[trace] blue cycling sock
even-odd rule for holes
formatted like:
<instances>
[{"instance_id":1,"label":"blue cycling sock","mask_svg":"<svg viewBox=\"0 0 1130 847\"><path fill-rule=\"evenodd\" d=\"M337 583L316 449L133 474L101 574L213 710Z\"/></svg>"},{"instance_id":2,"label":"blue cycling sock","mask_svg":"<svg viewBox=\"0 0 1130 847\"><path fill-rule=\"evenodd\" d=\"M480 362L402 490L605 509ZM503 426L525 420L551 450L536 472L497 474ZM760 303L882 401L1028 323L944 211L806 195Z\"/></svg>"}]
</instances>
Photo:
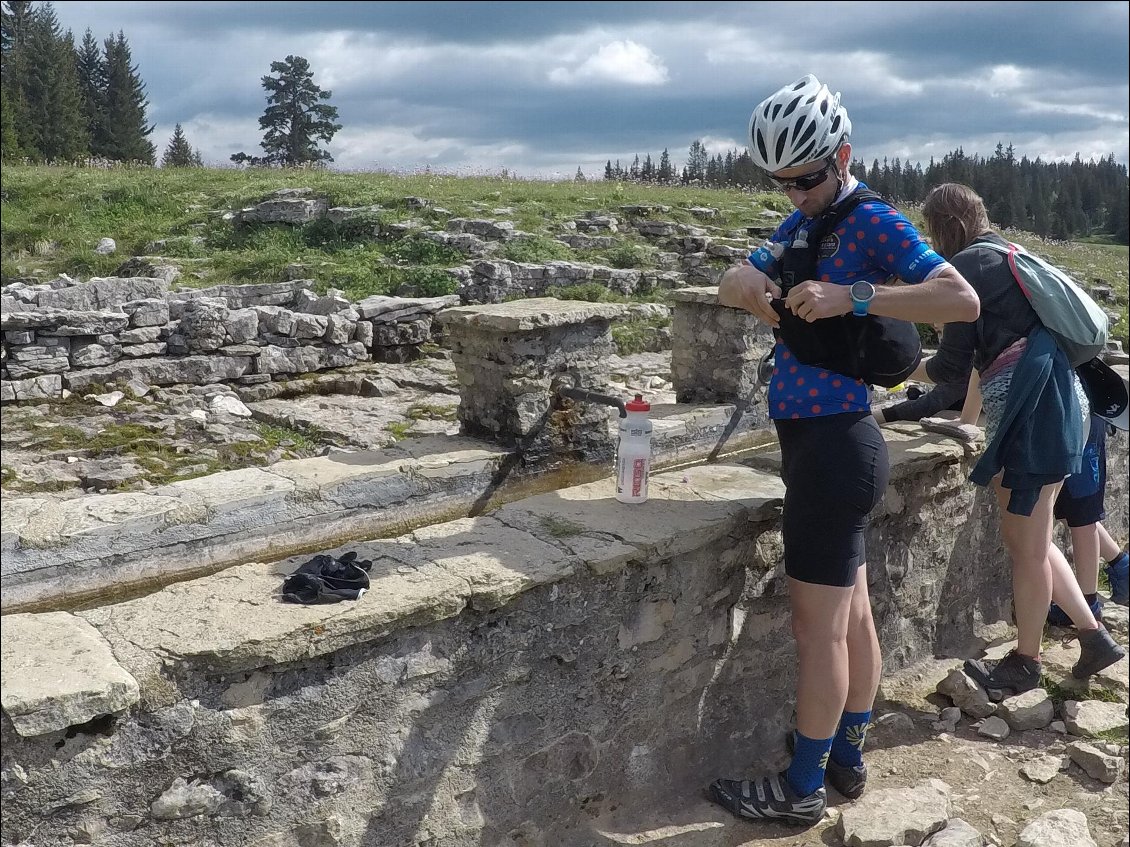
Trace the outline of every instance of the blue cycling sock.
<instances>
[{"instance_id":1,"label":"blue cycling sock","mask_svg":"<svg viewBox=\"0 0 1130 847\"><path fill-rule=\"evenodd\" d=\"M856 767L862 764L862 751L872 711L868 710L864 712L844 712L831 749L831 757L839 765L847 767Z\"/></svg>"},{"instance_id":2,"label":"blue cycling sock","mask_svg":"<svg viewBox=\"0 0 1130 847\"><path fill-rule=\"evenodd\" d=\"M789 783L799 796L806 797L822 786L829 753L834 739L811 739L797 731L795 735L795 742L792 762L789 767L786 774Z\"/></svg>"}]
</instances>

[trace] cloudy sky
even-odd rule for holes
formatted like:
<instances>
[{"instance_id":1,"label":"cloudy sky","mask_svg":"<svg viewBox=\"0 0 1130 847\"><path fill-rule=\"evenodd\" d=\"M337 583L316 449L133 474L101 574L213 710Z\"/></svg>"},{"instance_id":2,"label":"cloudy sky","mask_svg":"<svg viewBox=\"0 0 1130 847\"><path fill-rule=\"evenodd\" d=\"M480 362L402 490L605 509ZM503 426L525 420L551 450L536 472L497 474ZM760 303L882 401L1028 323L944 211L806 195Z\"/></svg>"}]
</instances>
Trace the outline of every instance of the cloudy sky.
<instances>
[{"instance_id":1,"label":"cloudy sky","mask_svg":"<svg viewBox=\"0 0 1130 847\"><path fill-rule=\"evenodd\" d=\"M841 93L854 125L853 146L856 158L926 162L956 149L988 156L1000 141L1033 159L1129 157L1128 2L499 2L64 2L54 3L60 22L80 39L88 27L99 40L123 30L147 90L153 141L162 153L177 121L210 165L225 163L233 152L261 153L258 120L267 103L261 81L273 62L294 54L308 59L317 85L331 91L343 128L326 147L342 169L498 173L504 168L521 176L572 178L579 166L589 177L602 175L605 161L660 154L665 147L680 166L692 141L700 139L712 154L741 148L751 108L776 89L810 72Z\"/></svg>"}]
</instances>

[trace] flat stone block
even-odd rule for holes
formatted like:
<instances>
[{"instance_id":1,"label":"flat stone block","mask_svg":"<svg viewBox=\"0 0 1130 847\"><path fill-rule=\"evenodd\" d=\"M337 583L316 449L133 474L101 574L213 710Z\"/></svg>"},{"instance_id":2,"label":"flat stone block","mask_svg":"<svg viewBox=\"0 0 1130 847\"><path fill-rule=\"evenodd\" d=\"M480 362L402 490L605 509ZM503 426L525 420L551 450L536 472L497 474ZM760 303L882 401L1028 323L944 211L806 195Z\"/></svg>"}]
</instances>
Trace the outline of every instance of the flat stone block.
<instances>
[{"instance_id":1,"label":"flat stone block","mask_svg":"<svg viewBox=\"0 0 1130 847\"><path fill-rule=\"evenodd\" d=\"M0 701L16 730L25 737L59 731L73 725L85 723L97 716L127 710L139 701L139 686L135 679L118 664L106 640L87 621L68 613L56 612L43 614L16 614L5 617L0 645L4 669L0 685Z\"/></svg>"},{"instance_id":2,"label":"flat stone block","mask_svg":"<svg viewBox=\"0 0 1130 847\"><path fill-rule=\"evenodd\" d=\"M553 298L531 298L498 304L452 308L438 314L437 319L444 325L456 330L472 330L480 332L527 332L581 324L593 320L610 320L627 315L628 309L627 305L560 300Z\"/></svg>"}]
</instances>

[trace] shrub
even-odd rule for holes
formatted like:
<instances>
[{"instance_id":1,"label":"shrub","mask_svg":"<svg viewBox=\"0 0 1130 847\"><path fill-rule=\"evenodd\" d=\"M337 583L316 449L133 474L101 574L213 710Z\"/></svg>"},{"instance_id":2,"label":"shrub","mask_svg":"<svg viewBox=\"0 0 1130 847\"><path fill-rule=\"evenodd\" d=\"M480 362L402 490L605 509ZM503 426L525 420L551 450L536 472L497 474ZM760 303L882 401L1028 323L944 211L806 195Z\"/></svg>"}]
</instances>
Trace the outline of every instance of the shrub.
<instances>
[{"instance_id":1,"label":"shrub","mask_svg":"<svg viewBox=\"0 0 1130 847\"><path fill-rule=\"evenodd\" d=\"M567 245L555 239L540 235L527 235L506 243L500 252L502 257L511 261L530 263L540 263L556 260L571 260L575 258L573 250Z\"/></svg>"}]
</instances>

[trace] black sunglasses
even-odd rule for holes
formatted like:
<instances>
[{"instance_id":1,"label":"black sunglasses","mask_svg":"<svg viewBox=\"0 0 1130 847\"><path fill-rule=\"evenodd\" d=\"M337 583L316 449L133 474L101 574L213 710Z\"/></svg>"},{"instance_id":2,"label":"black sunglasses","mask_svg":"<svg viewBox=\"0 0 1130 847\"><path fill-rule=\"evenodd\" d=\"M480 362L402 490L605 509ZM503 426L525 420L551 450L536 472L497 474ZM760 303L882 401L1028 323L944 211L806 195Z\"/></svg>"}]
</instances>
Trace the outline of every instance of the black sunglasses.
<instances>
[{"instance_id":1,"label":"black sunglasses","mask_svg":"<svg viewBox=\"0 0 1130 847\"><path fill-rule=\"evenodd\" d=\"M781 191L797 190L807 192L821 185L828 179L832 167L831 163L827 163L821 170L810 174L806 174L792 179L781 179L770 177L771 182Z\"/></svg>"}]
</instances>

